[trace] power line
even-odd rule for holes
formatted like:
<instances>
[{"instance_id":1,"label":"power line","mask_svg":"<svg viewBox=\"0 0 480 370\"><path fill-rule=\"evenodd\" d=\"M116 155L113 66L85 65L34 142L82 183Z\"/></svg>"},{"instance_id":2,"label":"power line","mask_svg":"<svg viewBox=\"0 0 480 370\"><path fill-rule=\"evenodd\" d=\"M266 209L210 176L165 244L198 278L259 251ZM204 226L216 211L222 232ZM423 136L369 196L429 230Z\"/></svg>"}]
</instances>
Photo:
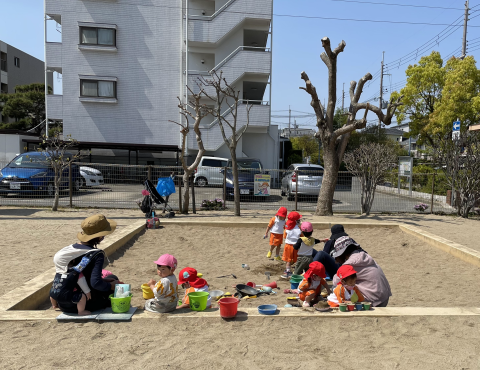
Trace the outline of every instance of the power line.
<instances>
[{"instance_id":1,"label":"power line","mask_svg":"<svg viewBox=\"0 0 480 370\"><path fill-rule=\"evenodd\" d=\"M433 6L420 5L406 4L386 3L378 2L365 1L347 0L346 0L331 0L329 1L342 2L356 3L367 4L381 5L390 6L411 7L422 8L436 9L453 10L463 10L465 9L461 8L441 7Z\"/></svg>"}]
</instances>

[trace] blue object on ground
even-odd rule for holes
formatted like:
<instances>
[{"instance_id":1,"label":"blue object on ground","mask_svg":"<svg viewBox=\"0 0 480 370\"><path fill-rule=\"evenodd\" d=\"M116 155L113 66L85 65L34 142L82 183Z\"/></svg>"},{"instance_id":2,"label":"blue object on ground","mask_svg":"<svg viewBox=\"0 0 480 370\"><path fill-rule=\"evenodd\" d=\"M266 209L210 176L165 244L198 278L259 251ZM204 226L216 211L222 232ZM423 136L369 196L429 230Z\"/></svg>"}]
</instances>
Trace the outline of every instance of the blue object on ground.
<instances>
[{"instance_id":1,"label":"blue object on ground","mask_svg":"<svg viewBox=\"0 0 480 370\"><path fill-rule=\"evenodd\" d=\"M97 316L96 320L99 321L130 321L137 309L137 307L130 307L129 311L128 312L120 313L114 313L111 308L111 307L105 309L102 313Z\"/></svg>"},{"instance_id":2,"label":"blue object on ground","mask_svg":"<svg viewBox=\"0 0 480 370\"><path fill-rule=\"evenodd\" d=\"M165 197L170 195L176 192L175 187L174 180L170 177L167 177L163 178L159 178L158 181L157 186L156 188L160 196Z\"/></svg>"},{"instance_id":3,"label":"blue object on ground","mask_svg":"<svg viewBox=\"0 0 480 370\"><path fill-rule=\"evenodd\" d=\"M291 282L291 289L297 289L300 283L295 283Z\"/></svg>"},{"instance_id":4,"label":"blue object on ground","mask_svg":"<svg viewBox=\"0 0 480 370\"><path fill-rule=\"evenodd\" d=\"M260 314L268 315L272 315L276 313L277 307L277 305L262 305L257 307Z\"/></svg>"},{"instance_id":5,"label":"blue object on ground","mask_svg":"<svg viewBox=\"0 0 480 370\"><path fill-rule=\"evenodd\" d=\"M77 314L73 313L62 313L58 316L56 318L57 321L94 321L97 317L100 314L105 310L98 310L100 311L95 311L90 314L92 315L81 316Z\"/></svg>"}]
</instances>

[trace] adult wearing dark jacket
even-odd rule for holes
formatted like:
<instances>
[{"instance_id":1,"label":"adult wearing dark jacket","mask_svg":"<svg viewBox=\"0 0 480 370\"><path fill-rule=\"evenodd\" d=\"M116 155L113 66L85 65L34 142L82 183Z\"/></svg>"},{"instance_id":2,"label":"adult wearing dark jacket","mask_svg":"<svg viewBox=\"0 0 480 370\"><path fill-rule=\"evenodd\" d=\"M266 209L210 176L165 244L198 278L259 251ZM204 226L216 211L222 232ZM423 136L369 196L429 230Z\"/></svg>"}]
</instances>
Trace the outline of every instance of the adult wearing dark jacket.
<instances>
[{"instance_id":1,"label":"adult wearing dark jacket","mask_svg":"<svg viewBox=\"0 0 480 370\"><path fill-rule=\"evenodd\" d=\"M323 251L318 251L314 250L313 257L313 261L319 262L323 264L328 275L332 278L336 273L340 265L336 263L334 258L331 257L331 253L334 249L335 241L339 238L343 236L349 236L344 230L343 225L338 224L331 227L331 235L329 239L325 244Z\"/></svg>"},{"instance_id":2,"label":"adult wearing dark jacket","mask_svg":"<svg viewBox=\"0 0 480 370\"><path fill-rule=\"evenodd\" d=\"M114 232L116 227L116 221L106 219L104 215L94 215L84 220L81 225L82 231L76 234L81 243L76 243L66 247L57 252L54 257L54 261L56 269L56 273L50 293L52 303L56 301L59 308L64 312L73 313L77 313L77 304L83 293L77 283L80 271L84 276L86 281L90 289L91 298L87 300L86 307L87 311L96 311L110 306L109 295L113 293L116 284L120 283L117 277L113 275L102 278L102 271L105 261L105 254L102 250L97 249L97 245L103 240L105 236Z\"/></svg>"}]
</instances>

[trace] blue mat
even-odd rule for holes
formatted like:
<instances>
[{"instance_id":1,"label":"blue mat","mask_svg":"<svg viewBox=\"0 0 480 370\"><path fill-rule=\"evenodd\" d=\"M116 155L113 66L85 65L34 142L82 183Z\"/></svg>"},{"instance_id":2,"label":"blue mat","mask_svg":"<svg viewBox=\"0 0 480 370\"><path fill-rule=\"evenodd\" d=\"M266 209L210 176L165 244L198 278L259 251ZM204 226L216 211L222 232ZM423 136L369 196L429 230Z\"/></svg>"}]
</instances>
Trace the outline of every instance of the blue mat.
<instances>
[{"instance_id":1,"label":"blue mat","mask_svg":"<svg viewBox=\"0 0 480 370\"><path fill-rule=\"evenodd\" d=\"M99 315L96 318L97 321L130 321L137 309L137 307L130 307L129 311L124 313L113 313L112 309L111 308L107 308Z\"/></svg>"},{"instance_id":2,"label":"blue mat","mask_svg":"<svg viewBox=\"0 0 480 370\"><path fill-rule=\"evenodd\" d=\"M68 313L63 313L59 315L55 320L64 322L73 321L79 322L98 321L130 321L137 309L137 307L131 307L129 311L124 313L113 313L112 308L106 308L106 309L93 312L91 315L83 316L79 316L78 314Z\"/></svg>"}]
</instances>

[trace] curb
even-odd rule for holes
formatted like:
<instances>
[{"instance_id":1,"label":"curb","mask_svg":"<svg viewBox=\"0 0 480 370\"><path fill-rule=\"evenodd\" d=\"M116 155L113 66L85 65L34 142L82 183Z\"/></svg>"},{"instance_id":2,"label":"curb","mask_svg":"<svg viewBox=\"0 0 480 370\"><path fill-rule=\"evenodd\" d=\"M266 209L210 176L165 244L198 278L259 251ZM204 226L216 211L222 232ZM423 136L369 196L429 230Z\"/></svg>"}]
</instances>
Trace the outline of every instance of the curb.
<instances>
[{"instance_id":1,"label":"curb","mask_svg":"<svg viewBox=\"0 0 480 370\"><path fill-rule=\"evenodd\" d=\"M55 268L52 268L24 284L20 287L13 290L0 297L0 311L5 310L34 310L48 299L52 282L56 272ZM145 221L139 221L120 230L105 241L105 245L100 248L104 250L108 257L124 245L137 234L141 232L145 227Z\"/></svg>"}]
</instances>

